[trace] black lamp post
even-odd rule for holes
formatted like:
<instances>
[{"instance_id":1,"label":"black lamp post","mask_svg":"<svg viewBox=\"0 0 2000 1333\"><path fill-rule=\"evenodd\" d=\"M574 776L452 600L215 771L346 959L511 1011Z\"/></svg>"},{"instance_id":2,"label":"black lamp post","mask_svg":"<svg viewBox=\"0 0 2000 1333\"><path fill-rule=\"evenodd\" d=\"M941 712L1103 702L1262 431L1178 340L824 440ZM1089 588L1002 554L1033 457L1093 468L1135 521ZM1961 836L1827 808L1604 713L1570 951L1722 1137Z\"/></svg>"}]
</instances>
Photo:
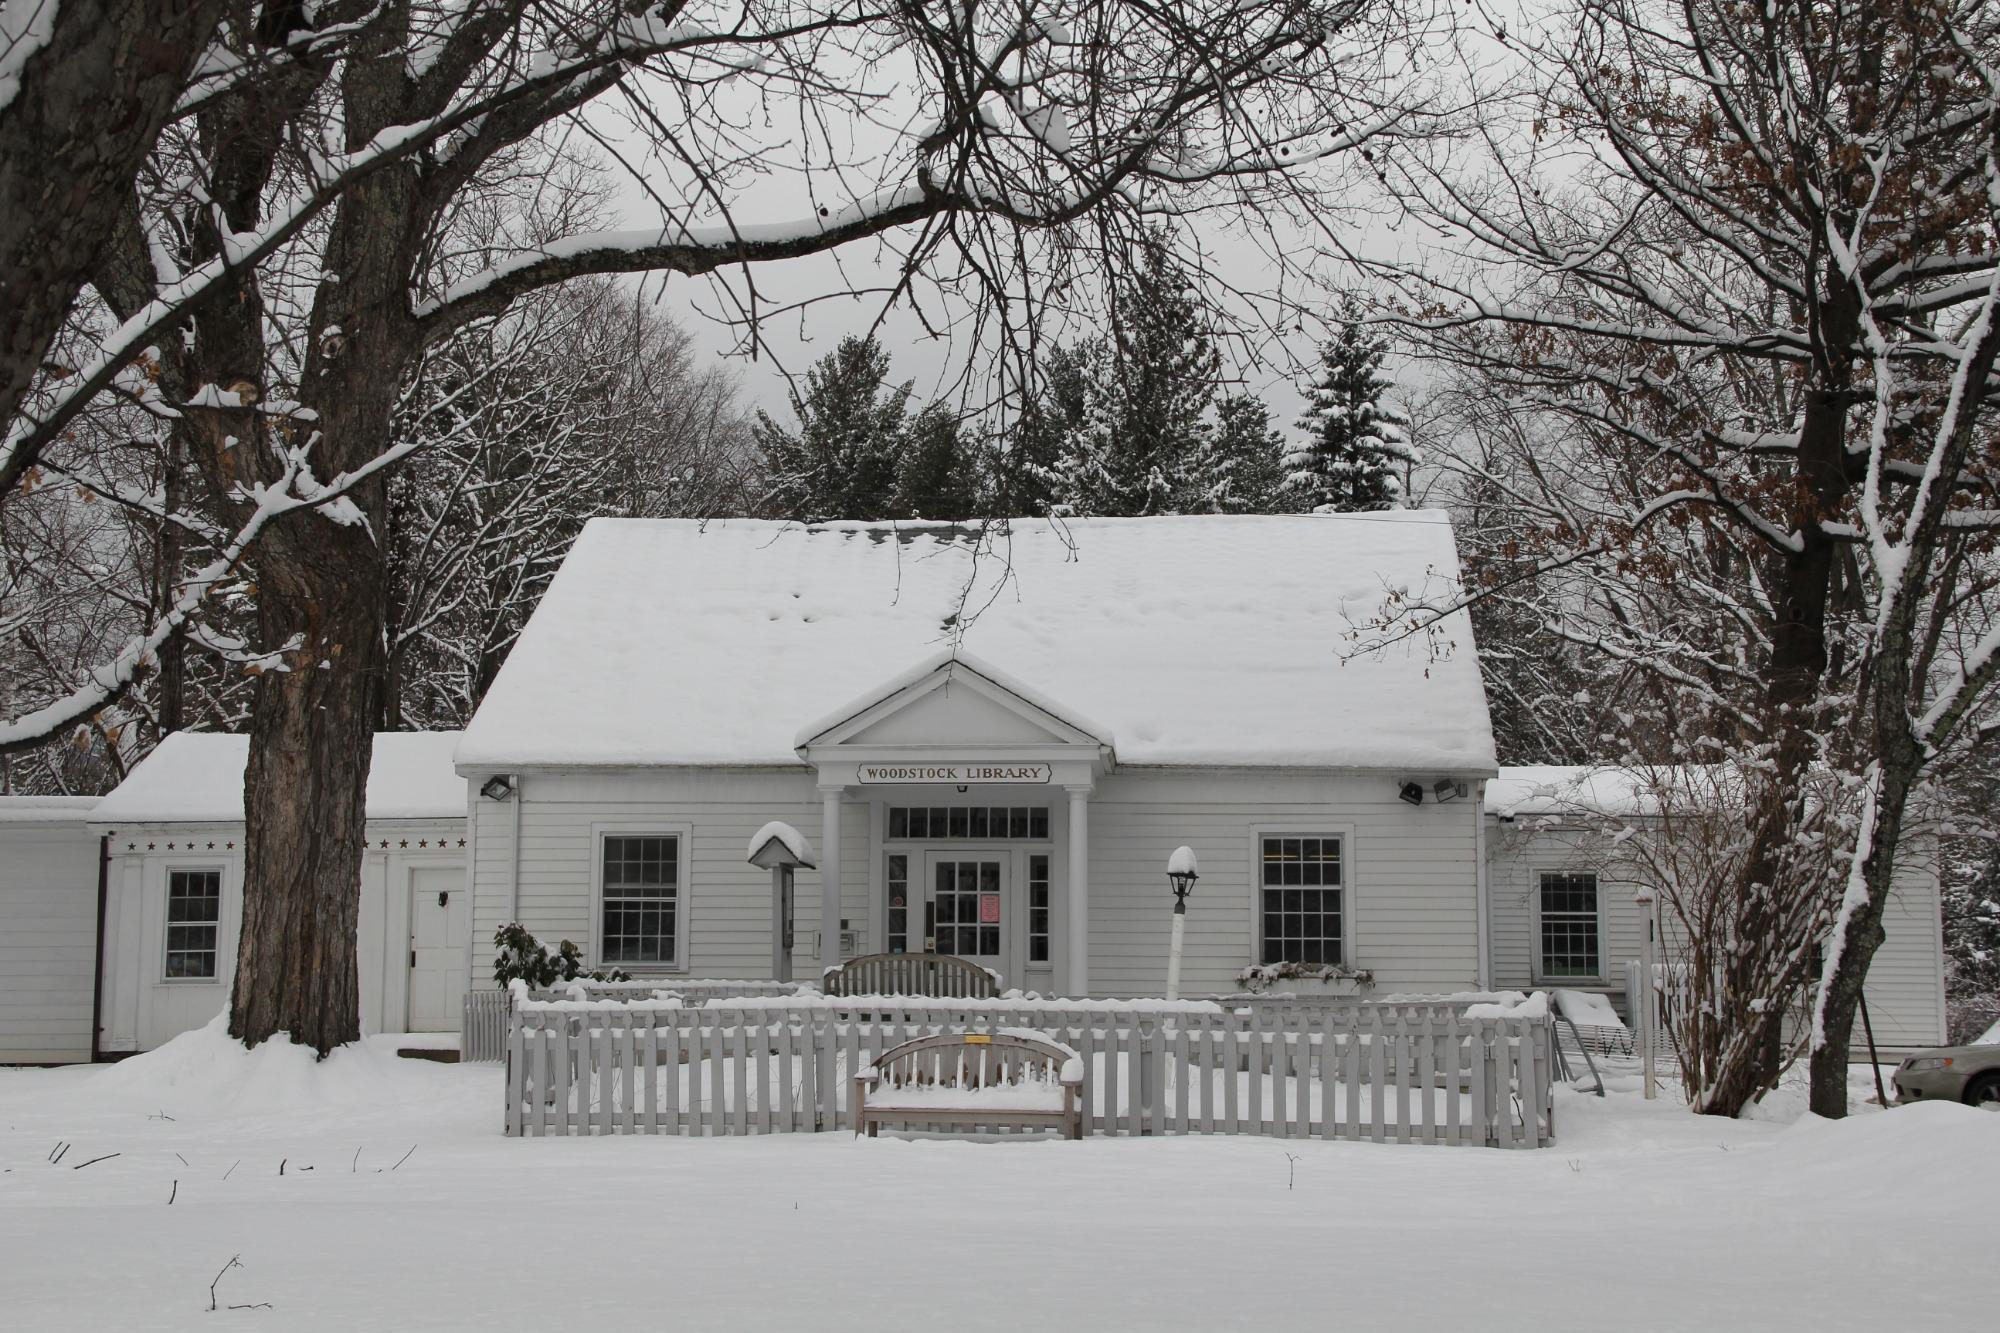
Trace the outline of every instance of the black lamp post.
<instances>
[{"instance_id":1,"label":"black lamp post","mask_svg":"<svg viewBox=\"0 0 2000 1333\"><path fill-rule=\"evenodd\" d=\"M1197 859L1192 849L1184 845L1174 851L1168 861L1167 874L1175 896L1166 999L1177 1000L1184 938L1186 897L1199 877Z\"/></svg>"}]
</instances>

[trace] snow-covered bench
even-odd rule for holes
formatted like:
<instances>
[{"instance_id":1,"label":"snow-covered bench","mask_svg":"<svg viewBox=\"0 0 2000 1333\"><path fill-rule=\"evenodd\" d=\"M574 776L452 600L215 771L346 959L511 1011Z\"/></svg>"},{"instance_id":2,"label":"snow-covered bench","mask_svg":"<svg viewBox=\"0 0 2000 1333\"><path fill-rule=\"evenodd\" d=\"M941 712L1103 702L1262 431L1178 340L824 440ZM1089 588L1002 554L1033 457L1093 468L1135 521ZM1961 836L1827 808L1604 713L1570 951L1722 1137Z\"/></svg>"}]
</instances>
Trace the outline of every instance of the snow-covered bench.
<instances>
[{"instance_id":1,"label":"snow-covered bench","mask_svg":"<svg viewBox=\"0 0 2000 1333\"><path fill-rule=\"evenodd\" d=\"M853 1094L857 1135L876 1136L879 1127L968 1131L1028 1128L1054 1128L1071 1140L1083 1137L1080 1097L1084 1064L1076 1051L1036 1033L1003 1029L997 1032L944 1034L913 1039L886 1050L855 1075Z\"/></svg>"},{"instance_id":2,"label":"snow-covered bench","mask_svg":"<svg viewBox=\"0 0 2000 1333\"><path fill-rule=\"evenodd\" d=\"M959 998L993 998L1000 993L1000 975L985 967L954 955L924 954L876 954L857 957L824 972L823 991L832 996L901 995Z\"/></svg>"}]
</instances>

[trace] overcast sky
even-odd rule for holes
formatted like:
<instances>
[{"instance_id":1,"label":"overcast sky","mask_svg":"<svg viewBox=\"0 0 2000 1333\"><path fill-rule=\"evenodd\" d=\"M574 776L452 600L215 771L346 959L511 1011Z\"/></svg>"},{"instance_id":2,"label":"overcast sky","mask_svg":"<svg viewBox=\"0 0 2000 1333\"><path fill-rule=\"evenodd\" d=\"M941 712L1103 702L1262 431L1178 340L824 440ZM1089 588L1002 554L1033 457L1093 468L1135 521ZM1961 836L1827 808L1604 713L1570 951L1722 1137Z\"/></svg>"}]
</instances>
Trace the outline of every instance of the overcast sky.
<instances>
[{"instance_id":1,"label":"overcast sky","mask_svg":"<svg viewBox=\"0 0 2000 1333\"><path fill-rule=\"evenodd\" d=\"M755 360L741 352L742 331L723 322L741 312L710 280L677 276L632 280L636 290L678 321L704 351L740 379L745 398L783 418L788 414L785 374L800 375L848 334L865 332L880 320L879 339L891 357L894 380L912 380L919 402L950 391L953 376L971 350L963 339L934 335L908 307L886 309L882 291L894 282L899 260L892 248L870 239L817 256L756 266L755 282L765 299L774 303L825 296L804 310L761 321L762 348ZM1295 331L1279 346L1266 346L1253 364L1240 347L1225 346L1226 372L1270 405L1274 422L1289 433L1304 404L1294 367L1315 357L1315 338ZM1264 252L1270 238L1251 241L1211 220L1191 224L1216 277L1229 286L1254 292L1271 287L1275 270ZM1344 245L1374 254L1403 243L1381 198L1363 201L1351 213L1333 221ZM620 226L650 226L660 215L660 205L629 172L613 172L614 204ZM760 223L799 215L801 200L783 197L797 182L775 182L759 187L734 213L739 222ZM1316 239L1300 230L1282 240L1293 255L1309 253ZM1330 261L1316 275L1345 287L1355 282ZM728 276L739 293L744 283L739 271Z\"/></svg>"}]
</instances>

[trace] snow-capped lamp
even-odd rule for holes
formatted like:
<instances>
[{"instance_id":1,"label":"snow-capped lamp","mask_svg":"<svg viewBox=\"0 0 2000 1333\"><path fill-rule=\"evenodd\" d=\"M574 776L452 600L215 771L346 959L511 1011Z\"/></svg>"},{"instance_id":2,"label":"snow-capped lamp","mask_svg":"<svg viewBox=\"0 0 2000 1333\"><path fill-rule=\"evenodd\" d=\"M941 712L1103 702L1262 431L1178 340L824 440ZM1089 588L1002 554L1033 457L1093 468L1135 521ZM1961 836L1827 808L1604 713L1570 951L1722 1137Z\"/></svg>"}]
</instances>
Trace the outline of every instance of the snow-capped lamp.
<instances>
[{"instance_id":1,"label":"snow-capped lamp","mask_svg":"<svg viewBox=\"0 0 2000 1333\"><path fill-rule=\"evenodd\" d=\"M1184 941L1186 897L1199 877L1196 855L1190 847L1183 845L1174 850L1167 863L1167 873L1175 898L1173 913L1166 999L1173 1000L1179 999L1179 982Z\"/></svg>"}]
</instances>

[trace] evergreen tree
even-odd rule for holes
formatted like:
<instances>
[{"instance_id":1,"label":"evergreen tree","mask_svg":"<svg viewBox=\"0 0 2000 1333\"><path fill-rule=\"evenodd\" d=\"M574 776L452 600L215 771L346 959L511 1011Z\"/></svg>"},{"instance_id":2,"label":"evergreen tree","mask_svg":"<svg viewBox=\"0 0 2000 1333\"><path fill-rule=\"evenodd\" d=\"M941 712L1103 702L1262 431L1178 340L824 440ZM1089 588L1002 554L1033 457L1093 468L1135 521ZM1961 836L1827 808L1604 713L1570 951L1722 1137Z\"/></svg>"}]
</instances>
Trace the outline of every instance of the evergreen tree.
<instances>
[{"instance_id":1,"label":"evergreen tree","mask_svg":"<svg viewBox=\"0 0 2000 1333\"><path fill-rule=\"evenodd\" d=\"M1404 470L1416 460L1408 441L1408 418L1383 396L1395 386L1380 372L1387 350L1386 342L1366 328L1358 301L1350 297L1344 302L1339 331L1321 350L1321 375L1308 389L1308 410L1297 424L1308 436L1285 458L1286 480L1297 508L1317 512L1354 512L1396 508L1404 502Z\"/></svg>"},{"instance_id":2,"label":"evergreen tree","mask_svg":"<svg viewBox=\"0 0 2000 1333\"><path fill-rule=\"evenodd\" d=\"M920 412L910 424L900 466L894 506L894 517L936 520L960 520L983 515L984 467L977 444L968 440L954 412L943 404L934 404Z\"/></svg>"},{"instance_id":3,"label":"evergreen tree","mask_svg":"<svg viewBox=\"0 0 2000 1333\"><path fill-rule=\"evenodd\" d=\"M1129 516L1207 511L1212 484L1204 472L1214 427L1207 417L1216 397L1221 360L1188 278L1174 262L1163 237L1155 235L1143 245L1139 271L1117 286L1112 335L1090 358L1085 409L1080 427L1069 436L1063 455L1067 505L1074 513Z\"/></svg>"},{"instance_id":4,"label":"evergreen tree","mask_svg":"<svg viewBox=\"0 0 2000 1333\"><path fill-rule=\"evenodd\" d=\"M767 507L774 516L810 523L842 519L872 520L890 516L896 501L898 458L906 433L911 385L888 386L890 359L872 337L849 337L807 372L805 393L792 396L792 407L799 424L797 432L787 430L760 410L753 431L769 480Z\"/></svg>"},{"instance_id":5,"label":"evergreen tree","mask_svg":"<svg viewBox=\"0 0 2000 1333\"><path fill-rule=\"evenodd\" d=\"M1064 469L1067 447L1085 422L1091 390L1090 375L1095 345L1055 345L1043 365L1041 395L1024 404L994 462L994 512L1003 517L1046 516L1066 500L1070 489Z\"/></svg>"},{"instance_id":6,"label":"evergreen tree","mask_svg":"<svg viewBox=\"0 0 2000 1333\"><path fill-rule=\"evenodd\" d=\"M1215 512L1246 513L1289 513L1294 500L1285 484L1285 439L1271 424L1269 407L1258 398L1246 393L1224 397L1217 406L1217 422L1204 472L1208 480L1210 507Z\"/></svg>"}]
</instances>

